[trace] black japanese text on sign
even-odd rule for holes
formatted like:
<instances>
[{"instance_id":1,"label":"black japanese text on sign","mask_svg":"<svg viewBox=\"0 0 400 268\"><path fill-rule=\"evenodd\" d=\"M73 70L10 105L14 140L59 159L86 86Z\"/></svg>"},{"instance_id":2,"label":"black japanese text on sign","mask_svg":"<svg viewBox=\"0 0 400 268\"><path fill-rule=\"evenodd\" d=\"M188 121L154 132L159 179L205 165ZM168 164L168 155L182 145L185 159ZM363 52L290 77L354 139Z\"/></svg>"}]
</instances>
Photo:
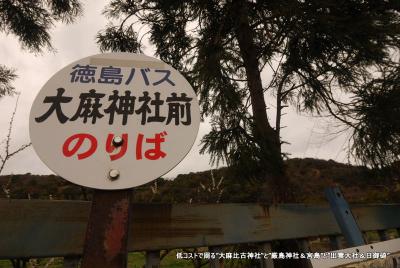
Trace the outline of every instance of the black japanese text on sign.
<instances>
[{"instance_id":1,"label":"black japanese text on sign","mask_svg":"<svg viewBox=\"0 0 400 268\"><path fill-rule=\"evenodd\" d=\"M200 110L196 95L192 87L182 74L161 60L141 54L116 52L99 54L86 57L69 64L58 71L46 82L38 93L32 105L29 121L30 137L35 150L44 163L58 175L78 185L107 190L132 188L149 182L165 174L181 162L189 152L196 139L200 122ZM110 180L116 173L119 178Z\"/></svg>"},{"instance_id":2,"label":"black japanese text on sign","mask_svg":"<svg viewBox=\"0 0 400 268\"><path fill-rule=\"evenodd\" d=\"M96 74L98 67L89 65L82 66L78 64L72 67L70 83L93 84L93 88L79 95L79 104L72 115L66 115L63 111L63 106L72 102L74 98L65 94L65 88L60 87L54 90L55 94L44 98L43 103L48 105L48 111L34 118L37 123L45 122L51 116L56 116L59 123L65 124L69 121L81 120L84 124L88 123L95 124L99 120L108 120L109 126L118 123L125 125L133 117L143 125L154 123L161 123L187 126L191 124L191 102L194 98L189 98L186 93L179 93L179 89L166 92L162 91L163 83L167 83L170 88L175 86L170 70L143 68L138 70L139 75L135 78L136 68L131 68L127 77L125 78L120 68L111 66L107 67L102 67L98 76ZM76 155L78 160L86 159L96 152L98 145L96 137L88 133L76 133L67 138L63 145L62 151L64 156L69 157ZM161 148L161 144L165 141L166 131L155 133L153 137L144 137L143 133L139 133L133 138L136 145L135 159L140 160L144 158L151 160L157 160L167 155ZM124 142L117 152L112 143L114 134L109 133L105 146L105 150L109 155L111 162L125 156L130 140L128 132L121 134ZM151 94L147 91L130 90L129 85L135 83L135 79L142 79L145 86L159 86L161 90ZM95 84L126 85L126 90L115 89L109 94L96 92ZM147 74L153 71L160 76L156 81L150 81ZM167 114L161 114L160 109L164 105L168 105ZM153 145L151 149L143 150L143 143ZM81 147L86 141L90 146L82 152ZM118 122L116 117L120 117Z\"/></svg>"},{"instance_id":3,"label":"black japanese text on sign","mask_svg":"<svg viewBox=\"0 0 400 268\"><path fill-rule=\"evenodd\" d=\"M150 94L145 90L139 92L130 90L128 85L127 89L122 92L119 90L113 90L111 94L98 93L95 88L91 89L87 92L81 93L79 97L80 101L75 113L72 115L65 115L62 108L74 99L65 95L65 88L56 88L53 96L46 96L43 102L49 104L49 108L47 112L42 115L35 118L36 122L40 123L46 120L50 116L55 113L59 122L63 124L69 121L81 120L84 124L89 120L93 125L98 120L102 120L107 114L109 124L112 125L116 114L122 117L122 125L126 125L129 117L139 116L142 125L149 123L156 122L179 125L180 124L187 125L191 125L191 102L194 98L190 98L184 93L179 93L178 89L168 94L161 91ZM120 85L124 77L121 73L121 68L109 67L102 67L100 75L96 80L96 71L97 67L88 65L84 66L76 65L71 73L71 83L92 83L94 88L96 83L102 83ZM160 85L167 82L171 87L176 85L170 78L170 70L153 70L157 73L163 74L159 80L152 83L153 86ZM152 71L148 68L140 69L141 77L146 85L151 85L146 73ZM134 83L135 68L132 68L125 84ZM168 113L164 115L160 114L160 107L163 105L168 105Z\"/></svg>"}]
</instances>

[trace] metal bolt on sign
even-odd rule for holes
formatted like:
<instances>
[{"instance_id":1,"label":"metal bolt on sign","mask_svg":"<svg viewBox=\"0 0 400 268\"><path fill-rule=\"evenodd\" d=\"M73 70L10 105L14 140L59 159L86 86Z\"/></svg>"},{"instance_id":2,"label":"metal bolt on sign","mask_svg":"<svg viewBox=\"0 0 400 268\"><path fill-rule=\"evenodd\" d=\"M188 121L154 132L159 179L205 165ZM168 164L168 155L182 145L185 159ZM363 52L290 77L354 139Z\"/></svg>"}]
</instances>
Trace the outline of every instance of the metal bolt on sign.
<instances>
[{"instance_id":1,"label":"metal bolt on sign","mask_svg":"<svg viewBox=\"0 0 400 268\"><path fill-rule=\"evenodd\" d=\"M111 169L109 173L109 177L111 180L115 180L118 179L119 175L120 175L118 170L114 169L113 169L112 170Z\"/></svg>"},{"instance_id":2,"label":"metal bolt on sign","mask_svg":"<svg viewBox=\"0 0 400 268\"><path fill-rule=\"evenodd\" d=\"M113 141L112 141L114 146L116 147L120 147L124 142L125 141L121 138L123 137L117 136L116 135L113 139Z\"/></svg>"}]
</instances>

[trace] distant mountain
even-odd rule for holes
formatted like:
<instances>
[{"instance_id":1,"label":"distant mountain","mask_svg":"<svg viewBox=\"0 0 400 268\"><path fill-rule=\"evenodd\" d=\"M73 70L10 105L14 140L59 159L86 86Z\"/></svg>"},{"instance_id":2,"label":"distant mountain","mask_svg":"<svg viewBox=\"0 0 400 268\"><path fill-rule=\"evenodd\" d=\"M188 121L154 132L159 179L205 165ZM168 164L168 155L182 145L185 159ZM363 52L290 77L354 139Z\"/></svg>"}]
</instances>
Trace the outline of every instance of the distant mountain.
<instances>
[{"instance_id":1,"label":"distant mountain","mask_svg":"<svg viewBox=\"0 0 400 268\"><path fill-rule=\"evenodd\" d=\"M288 173L293 186L291 190L297 202L312 203L319 203L325 200L323 192L326 187L337 185L341 188L347 200L353 203L359 203L400 202L400 184L399 177L400 164L391 170L377 172L361 166L353 166L329 160L330 161L308 158L302 159L295 158L286 161ZM135 202L198 203L233 202L271 202L270 193L267 186L262 182L255 180L244 180L234 175L227 167L207 171L178 175L174 180L167 180L160 178L154 181L136 188L133 194ZM0 185L10 189L9 196L13 198L26 199L76 199L87 200L91 198L92 190L72 184L54 175L33 175L28 173L23 175L10 175L0 176ZM6 192L0 191L0 198L7 198Z\"/></svg>"}]
</instances>

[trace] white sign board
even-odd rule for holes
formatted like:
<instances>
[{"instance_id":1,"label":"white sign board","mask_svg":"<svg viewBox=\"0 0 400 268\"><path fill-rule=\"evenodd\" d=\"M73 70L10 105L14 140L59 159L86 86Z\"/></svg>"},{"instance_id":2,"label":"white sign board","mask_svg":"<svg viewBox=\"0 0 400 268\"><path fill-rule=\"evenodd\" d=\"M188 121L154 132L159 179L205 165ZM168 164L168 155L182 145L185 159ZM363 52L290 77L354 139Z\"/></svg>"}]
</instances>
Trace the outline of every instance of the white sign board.
<instances>
[{"instance_id":1,"label":"white sign board","mask_svg":"<svg viewBox=\"0 0 400 268\"><path fill-rule=\"evenodd\" d=\"M148 182L165 174L179 163L190 150L197 136L200 120L199 107L195 93L189 83L179 72L160 60L140 54L122 53L109 53L91 56L77 61L58 71L43 87L34 101L30 114L30 137L35 150L43 162L58 175L76 184L99 189L122 189L134 187Z\"/></svg>"}]
</instances>

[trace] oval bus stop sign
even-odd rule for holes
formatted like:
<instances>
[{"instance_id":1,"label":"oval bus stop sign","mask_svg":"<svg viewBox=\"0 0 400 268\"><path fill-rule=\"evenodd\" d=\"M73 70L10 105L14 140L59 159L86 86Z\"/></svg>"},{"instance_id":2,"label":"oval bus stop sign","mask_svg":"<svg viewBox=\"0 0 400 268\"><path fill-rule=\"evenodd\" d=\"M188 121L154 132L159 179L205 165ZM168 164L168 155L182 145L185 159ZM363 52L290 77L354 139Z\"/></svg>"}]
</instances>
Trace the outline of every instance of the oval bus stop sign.
<instances>
[{"instance_id":1,"label":"oval bus stop sign","mask_svg":"<svg viewBox=\"0 0 400 268\"><path fill-rule=\"evenodd\" d=\"M200 119L199 107L195 93L186 79L177 71L167 64L157 59L140 54L122 53L108 53L87 57L68 65L52 76L37 95L30 112L30 137L35 150L43 162L58 175L78 185L100 189L122 189L131 188L148 182L162 176L178 164L190 150L197 136Z\"/></svg>"}]
</instances>

